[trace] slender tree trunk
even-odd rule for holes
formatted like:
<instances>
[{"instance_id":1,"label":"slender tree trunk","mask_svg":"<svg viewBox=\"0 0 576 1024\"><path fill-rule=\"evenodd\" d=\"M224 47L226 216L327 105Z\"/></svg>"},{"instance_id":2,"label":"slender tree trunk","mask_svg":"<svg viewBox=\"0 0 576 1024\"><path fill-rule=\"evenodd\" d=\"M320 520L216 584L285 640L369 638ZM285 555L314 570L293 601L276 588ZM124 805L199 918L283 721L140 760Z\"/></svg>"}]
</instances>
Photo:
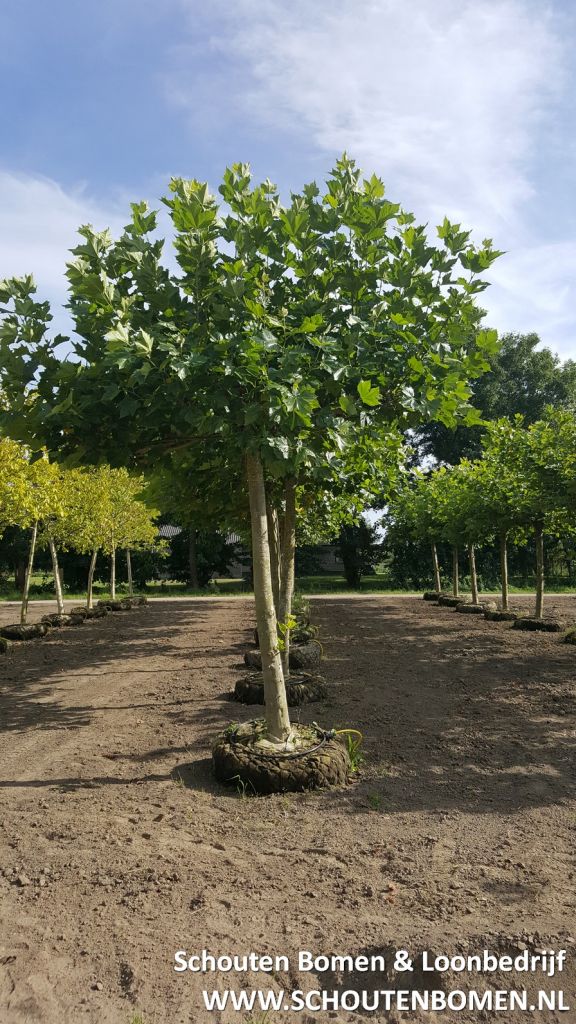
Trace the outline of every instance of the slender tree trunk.
<instances>
[{"instance_id":1,"label":"slender tree trunk","mask_svg":"<svg viewBox=\"0 0 576 1024\"><path fill-rule=\"evenodd\" d=\"M288 739L291 731L281 659L278 647L277 624L273 596L267 521L266 498L262 463L259 456L248 453L247 458L247 476L251 517L252 549L254 572L254 587L257 623L262 661L266 721L268 740L282 743Z\"/></svg>"},{"instance_id":2,"label":"slender tree trunk","mask_svg":"<svg viewBox=\"0 0 576 1024\"><path fill-rule=\"evenodd\" d=\"M476 605L479 603L478 585L477 578L475 554L475 549L473 543L468 546L469 565L470 569L471 593L472 603Z\"/></svg>"},{"instance_id":3,"label":"slender tree trunk","mask_svg":"<svg viewBox=\"0 0 576 1024\"><path fill-rule=\"evenodd\" d=\"M269 541L272 583L272 587L277 618L281 622L283 621L280 609L280 598L282 571L282 556L280 544L279 525L278 513L276 509L268 506L267 511L268 537Z\"/></svg>"},{"instance_id":4,"label":"slender tree trunk","mask_svg":"<svg viewBox=\"0 0 576 1024\"><path fill-rule=\"evenodd\" d=\"M536 547L536 597L535 616L538 620L543 617L544 588L545 577L544 568L544 552L543 529L540 524L536 529L535 533Z\"/></svg>"},{"instance_id":5,"label":"slender tree trunk","mask_svg":"<svg viewBox=\"0 0 576 1024\"><path fill-rule=\"evenodd\" d=\"M36 521L33 525L28 554L28 559L26 568L22 598L20 618L21 624L25 624L27 620L27 614L31 579L37 538L38 522Z\"/></svg>"},{"instance_id":6,"label":"slender tree trunk","mask_svg":"<svg viewBox=\"0 0 576 1024\"><path fill-rule=\"evenodd\" d=\"M132 573L131 554L130 549L126 549L127 572L128 588L128 594L131 598L133 595L133 578Z\"/></svg>"},{"instance_id":7,"label":"slender tree trunk","mask_svg":"<svg viewBox=\"0 0 576 1024\"><path fill-rule=\"evenodd\" d=\"M53 571L55 591L58 614L63 615L64 613L64 604L61 579L56 546L54 542L53 537L49 534L49 547L51 556Z\"/></svg>"},{"instance_id":8,"label":"slender tree trunk","mask_svg":"<svg viewBox=\"0 0 576 1024\"><path fill-rule=\"evenodd\" d=\"M200 589L198 572L197 553L197 531L192 525L189 530L188 554L189 572L189 578L191 589Z\"/></svg>"},{"instance_id":9,"label":"slender tree trunk","mask_svg":"<svg viewBox=\"0 0 576 1024\"><path fill-rule=\"evenodd\" d=\"M116 600L116 549L114 546L111 551L110 581L110 588L111 600Z\"/></svg>"},{"instance_id":10,"label":"slender tree trunk","mask_svg":"<svg viewBox=\"0 0 576 1024\"><path fill-rule=\"evenodd\" d=\"M282 537L281 559L281 581L279 610L279 618L282 623L288 623L291 614L294 589L295 575L296 529L296 483L294 479L289 479L285 486L285 510ZM290 629L286 629L284 636L284 648L282 652L282 662L285 679L289 677Z\"/></svg>"},{"instance_id":11,"label":"slender tree trunk","mask_svg":"<svg viewBox=\"0 0 576 1024\"><path fill-rule=\"evenodd\" d=\"M507 537L506 531L500 535L500 554L501 576L501 605L503 611L509 611L508 572Z\"/></svg>"},{"instance_id":12,"label":"slender tree trunk","mask_svg":"<svg viewBox=\"0 0 576 1024\"><path fill-rule=\"evenodd\" d=\"M14 579L15 587L22 595L24 588L26 565L23 561L18 561L14 568Z\"/></svg>"},{"instance_id":13,"label":"slender tree trunk","mask_svg":"<svg viewBox=\"0 0 576 1024\"><path fill-rule=\"evenodd\" d=\"M437 550L436 543L432 542L431 546L434 581L435 593L440 594L441 592L441 581Z\"/></svg>"},{"instance_id":14,"label":"slender tree trunk","mask_svg":"<svg viewBox=\"0 0 576 1024\"><path fill-rule=\"evenodd\" d=\"M93 583L95 570L98 551L95 549L92 553L89 569L87 585L87 608L92 610L93 604Z\"/></svg>"},{"instance_id":15,"label":"slender tree trunk","mask_svg":"<svg viewBox=\"0 0 576 1024\"><path fill-rule=\"evenodd\" d=\"M453 546L453 561L452 572L453 594L454 597L460 597L459 584L459 554L457 546Z\"/></svg>"}]
</instances>

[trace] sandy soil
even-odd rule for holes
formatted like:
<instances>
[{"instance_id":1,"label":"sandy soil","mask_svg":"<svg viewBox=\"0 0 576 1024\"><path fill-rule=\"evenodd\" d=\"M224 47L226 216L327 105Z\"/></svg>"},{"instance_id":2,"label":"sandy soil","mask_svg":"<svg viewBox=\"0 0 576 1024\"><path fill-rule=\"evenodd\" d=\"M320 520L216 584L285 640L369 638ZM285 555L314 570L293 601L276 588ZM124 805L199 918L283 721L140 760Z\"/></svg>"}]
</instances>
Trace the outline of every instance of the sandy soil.
<instances>
[{"instance_id":1,"label":"sandy soil","mask_svg":"<svg viewBox=\"0 0 576 1024\"><path fill-rule=\"evenodd\" d=\"M337 977L329 974L205 976L173 973L175 950L285 954L295 963L298 949L353 955L400 946L416 953L568 947L570 964L561 979L533 985L576 993L574 950L576 830L574 776L575 650L553 635L522 633L416 600L378 595L350 601L339 597L312 602L325 649L324 671L333 689L329 702L301 710L301 720L364 731L366 761L358 777L343 791L248 799L213 782L209 755L211 740L223 725L255 714L228 701L253 624L252 604L246 600L158 603L140 611L119 614L16 647L0 661L0 1021L4 1024L137 1024L276 1022L482 1020L482 1014L355 1014L209 1012L203 1009L201 989L217 987L355 988L409 987L403 975ZM531 1021L576 1021L576 994L569 1012L530 1013ZM568 618L576 621L576 597L551 601ZM434 979L442 987L469 987L460 975ZM526 977L499 977L504 987L524 987ZM13 610L2 608L1 621L15 618Z\"/></svg>"}]
</instances>

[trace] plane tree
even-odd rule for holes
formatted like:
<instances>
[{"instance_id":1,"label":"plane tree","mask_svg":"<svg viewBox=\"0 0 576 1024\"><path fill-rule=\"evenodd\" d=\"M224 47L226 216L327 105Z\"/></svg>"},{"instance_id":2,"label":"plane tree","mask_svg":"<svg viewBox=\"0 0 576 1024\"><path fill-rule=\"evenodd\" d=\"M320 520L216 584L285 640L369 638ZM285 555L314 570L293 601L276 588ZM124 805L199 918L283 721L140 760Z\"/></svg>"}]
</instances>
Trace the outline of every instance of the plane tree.
<instances>
[{"instance_id":1,"label":"plane tree","mask_svg":"<svg viewBox=\"0 0 576 1024\"><path fill-rule=\"evenodd\" d=\"M270 181L253 186L246 164L226 170L220 190L222 207L202 182L174 179L165 202L171 215L179 273L161 264L163 244L155 235L156 217L143 203L132 206L132 219L119 239L84 226L69 269L70 310L75 322L74 359L62 358L46 330L47 310L21 282L5 282L1 288L14 303L2 329L2 384L10 394L10 427L47 444L50 450L77 460L157 465L171 452L186 449L192 459L216 441L245 477L250 509L256 611L263 663L267 743L284 747L294 742L286 701L271 577L267 482L282 488L287 551L294 543L296 497L299 479L324 468L329 454L341 448L343 435L376 423L381 430L413 427L434 418L452 424L462 415L472 420L468 381L482 373L496 344L495 332L482 330L477 298L485 286L480 276L497 256L489 240L475 246L468 232L444 220L434 244L410 214L388 199L378 177L363 179L352 161L343 156L331 172L324 192L312 183L283 203ZM20 395L34 389L33 413L19 415Z\"/></svg>"},{"instance_id":2,"label":"plane tree","mask_svg":"<svg viewBox=\"0 0 576 1024\"><path fill-rule=\"evenodd\" d=\"M431 474L420 470L406 472L400 477L399 484L392 494L383 519L388 539L394 543L408 540L425 543L430 547L432 569L435 593L440 594L442 589L440 567L438 555L438 544L443 538L443 523L438 503L435 496Z\"/></svg>"},{"instance_id":3,"label":"plane tree","mask_svg":"<svg viewBox=\"0 0 576 1024\"><path fill-rule=\"evenodd\" d=\"M503 418L489 425L484 442L480 473L491 501L492 513L500 529L501 543L512 530L534 536L536 551L536 586L535 619L543 617L545 578L544 545L546 536L557 537L574 531L574 496L576 492L576 418L572 412L549 407L544 418L526 426L522 416L518 415L511 420ZM506 571L504 563L505 545L503 551L503 588Z\"/></svg>"}]
</instances>

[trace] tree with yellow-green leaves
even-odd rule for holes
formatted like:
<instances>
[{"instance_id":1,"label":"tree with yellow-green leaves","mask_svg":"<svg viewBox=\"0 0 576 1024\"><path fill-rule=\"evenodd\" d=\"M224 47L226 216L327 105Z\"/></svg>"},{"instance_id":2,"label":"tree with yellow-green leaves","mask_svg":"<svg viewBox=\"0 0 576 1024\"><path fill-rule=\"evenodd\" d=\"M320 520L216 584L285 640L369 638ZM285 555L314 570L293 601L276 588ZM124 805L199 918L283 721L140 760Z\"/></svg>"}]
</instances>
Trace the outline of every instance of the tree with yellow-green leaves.
<instances>
[{"instance_id":1,"label":"tree with yellow-green leaves","mask_svg":"<svg viewBox=\"0 0 576 1024\"><path fill-rule=\"evenodd\" d=\"M127 553L129 590L132 594L130 550L157 545L156 510L148 508L138 497L144 486L144 477L132 476L125 469L112 469L108 466L86 469L67 469L50 462L44 453L34 460L27 447L8 438L0 438L0 533L9 525L31 530L20 617L22 625L26 623L31 579L37 545L44 545L50 548L58 613L64 613L64 600L58 562L58 551L73 548L80 552L91 554L87 592L87 605L91 608L93 580L98 551L102 550L112 558L111 591L114 598L116 590L115 556L117 548L124 548Z\"/></svg>"},{"instance_id":2,"label":"tree with yellow-green leaves","mask_svg":"<svg viewBox=\"0 0 576 1024\"><path fill-rule=\"evenodd\" d=\"M125 469L113 469L107 465L94 468L61 470L62 483L63 515L57 524L52 527L52 533L56 546L62 549L70 548L91 555L87 586L87 607L91 609L93 601L93 581L98 552L102 551L111 558L110 590L112 599L116 599L116 553L118 549L126 549L129 593L133 594L130 549L155 547L158 533L154 520L158 513L155 509L149 509L138 497L144 489L144 477L129 474Z\"/></svg>"},{"instance_id":3,"label":"tree with yellow-green leaves","mask_svg":"<svg viewBox=\"0 0 576 1024\"><path fill-rule=\"evenodd\" d=\"M132 475L125 468L113 469L106 465L95 472L100 475L100 484L102 488L102 514L100 523L101 539L100 547L111 559L110 587L111 599L116 598L116 554L119 549L126 551L128 583L129 593L133 592L130 552L135 549L150 548L158 545L158 530L154 520L159 514L156 509L150 509L139 498L143 491L145 484L144 477Z\"/></svg>"},{"instance_id":4,"label":"tree with yellow-green leaves","mask_svg":"<svg viewBox=\"0 0 576 1024\"><path fill-rule=\"evenodd\" d=\"M29 513L26 506L28 460L24 446L8 438L0 438L0 535L7 526L14 525L26 527L29 523Z\"/></svg>"}]
</instances>

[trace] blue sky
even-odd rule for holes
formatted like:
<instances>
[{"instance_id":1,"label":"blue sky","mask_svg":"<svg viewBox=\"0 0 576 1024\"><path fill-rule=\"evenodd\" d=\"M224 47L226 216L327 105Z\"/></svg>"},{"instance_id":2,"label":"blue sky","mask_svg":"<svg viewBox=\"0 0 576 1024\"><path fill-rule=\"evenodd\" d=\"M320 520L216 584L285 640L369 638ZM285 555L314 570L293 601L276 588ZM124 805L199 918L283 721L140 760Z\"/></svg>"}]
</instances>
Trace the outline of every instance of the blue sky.
<instances>
[{"instance_id":1,"label":"blue sky","mask_svg":"<svg viewBox=\"0 0 576 1024\"><path fill-rule=\"evenodd\" d=\"M132 200L146 198L155 206L172 174L208 179L215 191L226 163L249 161L256 175L274 179L285 193L314 178L320 182L337 154L346 149L367 172L382 175L390 195L433 227L446 213L508 252L491 272L492 285L483 299L491 322L501 330L537 331L544 342L565 357L576 355L576 207L573 199L576 162L574 51L576 40L576 5L570 0L293 0L101 0L91 4L70 0L5 0L0 7L0 93L4 99L0 149L0 276L33 271L41 293L57 306L64 301L63 267L80 222L119 229Z\"/></svg>"}]
</instances>

